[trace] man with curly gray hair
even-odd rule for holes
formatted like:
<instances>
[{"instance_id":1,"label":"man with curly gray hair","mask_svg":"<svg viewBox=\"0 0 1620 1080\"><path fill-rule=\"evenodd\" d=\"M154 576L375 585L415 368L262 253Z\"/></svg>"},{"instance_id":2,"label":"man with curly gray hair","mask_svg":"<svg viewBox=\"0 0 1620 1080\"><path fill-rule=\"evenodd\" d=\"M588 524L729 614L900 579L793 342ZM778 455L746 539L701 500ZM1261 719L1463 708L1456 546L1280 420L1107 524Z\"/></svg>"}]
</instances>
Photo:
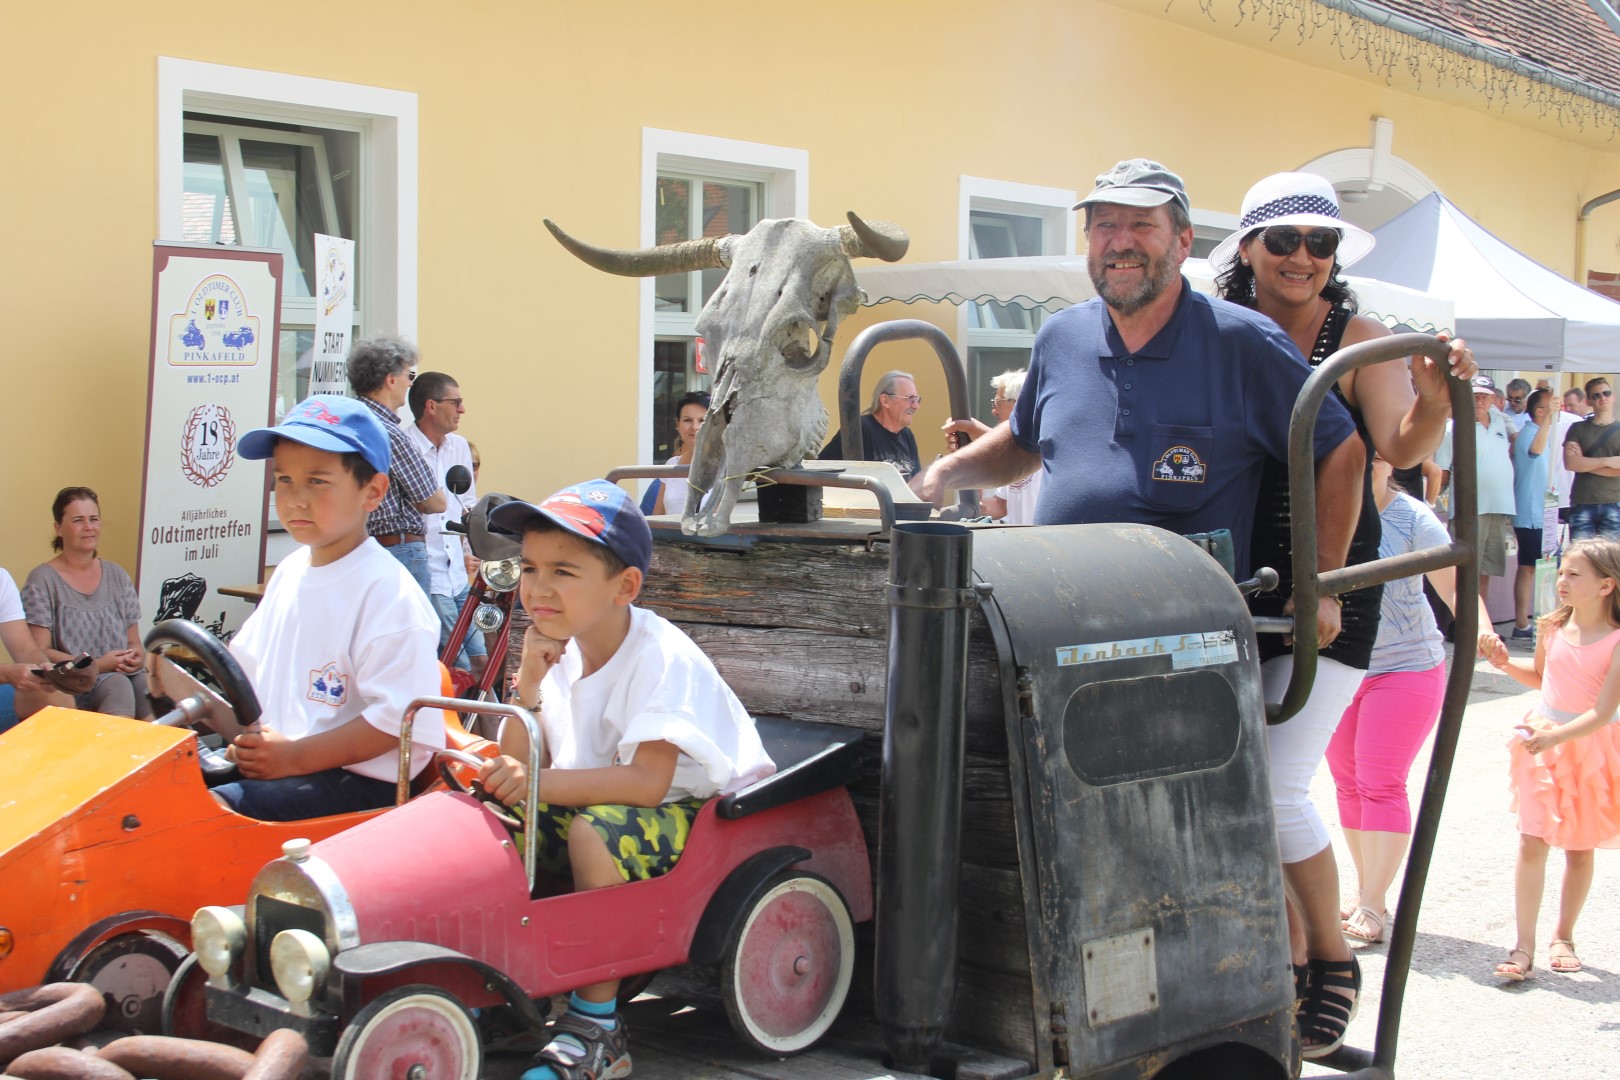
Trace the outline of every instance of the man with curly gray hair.
<instances>
[{"instance_id":1,"label":"man with curly gray hair","mask_svg":"<svg viewBox=\"0 0 1620 1080\"><path fill-rule=\"evenodd\" d=\"M403 428L397 410L405 405L419 356L415 346L398 337L380 336L355 342L347 361L347 373L352 392L380 419L388 436L391 455L388 487L382 502L368 517L367 532L404 565L426 594L431 596L431 580L423 514L443 513L449 503L441 482Z\"/></svg>"}]
</instances>

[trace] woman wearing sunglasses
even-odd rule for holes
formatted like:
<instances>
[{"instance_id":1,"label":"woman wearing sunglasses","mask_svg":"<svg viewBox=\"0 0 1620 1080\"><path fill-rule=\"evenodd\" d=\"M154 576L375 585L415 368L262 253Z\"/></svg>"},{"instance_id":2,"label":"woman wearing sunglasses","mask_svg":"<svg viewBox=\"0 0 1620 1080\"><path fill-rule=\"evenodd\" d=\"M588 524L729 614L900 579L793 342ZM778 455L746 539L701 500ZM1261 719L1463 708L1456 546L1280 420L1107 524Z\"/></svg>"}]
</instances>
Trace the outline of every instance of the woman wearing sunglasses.
<instances>
[{"instance_id":1,"label":"woman wearing sunglasses","mask_svg":"<svg viewBox=\"0 0 1620 1080\"><path fill-rule=\"evenodd\" d=\"M1360 993L1360 970L1343 937L1337 865L1326 828L1309 799L1309 786L1340 720L1362 683L1377 633L1382 587L1371 587L1337 598L1324 597L1316 614L1321 653L1311 694L1303 710L1286 723L1269 728L1272 791L1289 908L1304 1057L1322 1057L1341 1045ZM1307 173L1282 173L1261 180L1245 196L1239 228L1210 255L1221 297L1271 316L1314 367L1345 346L1391 334L1381 322L1360 315L1340 271L1372 250L1372 235L1341 218L1336 192L1326 180ZM1368 445L1367 462L1377 453L1399 468L1417 464L1441 442L1449 412L1448 365L1417 357L1411 365L1399 360L1351 371L1335 387ZM1274 567L1282 578L1278 589L1253 599L1256 615L1290 614L1292 585L1287 468L1282 462L1271 462L1262 483L1252 543L1254 564ZM1379 510L1370 491L1370 468L1349 552L1320 552L1324 569L1377 559L1380 540ZM1293 667L1289 640L1261 634L1262 673L1268 702L1280 701ZM1461 342L1454 342L1449 367L1452 374L1471 378L1475 366Z\"/></svg>"}]
</instances>

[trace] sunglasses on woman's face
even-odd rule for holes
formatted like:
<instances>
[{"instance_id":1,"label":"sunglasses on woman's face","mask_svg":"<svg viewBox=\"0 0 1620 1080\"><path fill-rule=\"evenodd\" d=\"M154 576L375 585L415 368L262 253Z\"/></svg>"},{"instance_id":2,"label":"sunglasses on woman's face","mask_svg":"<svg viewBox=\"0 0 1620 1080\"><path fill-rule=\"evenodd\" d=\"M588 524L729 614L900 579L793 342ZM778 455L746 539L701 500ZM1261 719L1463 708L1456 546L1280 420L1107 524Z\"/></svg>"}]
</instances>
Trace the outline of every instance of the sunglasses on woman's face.
<instances>
[{"instance_id":1,"label":"sunglasses on woman's face","mask_svg":"<svg viewBox=\"0 0 1620 1080\"><path fill-rule=\"evenodd\" d=\"M1308 253L1314 258L1325 259L1333 257L1340 243L1341 235L1336 229L1317 229L1305 235L1291 225L1265 228L1260 235L1267 252L1279 257L1286 257L1296 252L1303 241Z\"/></svg>"}]
</instances>

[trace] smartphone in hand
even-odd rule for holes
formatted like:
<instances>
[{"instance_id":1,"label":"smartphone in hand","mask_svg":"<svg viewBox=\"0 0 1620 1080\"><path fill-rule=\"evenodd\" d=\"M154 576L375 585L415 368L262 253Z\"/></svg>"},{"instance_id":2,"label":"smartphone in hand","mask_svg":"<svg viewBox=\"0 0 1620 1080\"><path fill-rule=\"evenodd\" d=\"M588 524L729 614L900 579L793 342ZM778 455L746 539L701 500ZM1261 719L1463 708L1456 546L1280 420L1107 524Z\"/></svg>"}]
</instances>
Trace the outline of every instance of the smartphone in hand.
<instances>
[{"instance_id":1,"label":"smartphone in hand","mask_svg":"<svg viewBox=\"0 0 1620 1080\"><path fill-rule=\"evenodd\" d=\"M82 653L72 658L45 664L35 670L60 691L72 695L85 694L95 683L96 676L93 669L94 659L89 653Z\"/></svg>"}]
</instances>

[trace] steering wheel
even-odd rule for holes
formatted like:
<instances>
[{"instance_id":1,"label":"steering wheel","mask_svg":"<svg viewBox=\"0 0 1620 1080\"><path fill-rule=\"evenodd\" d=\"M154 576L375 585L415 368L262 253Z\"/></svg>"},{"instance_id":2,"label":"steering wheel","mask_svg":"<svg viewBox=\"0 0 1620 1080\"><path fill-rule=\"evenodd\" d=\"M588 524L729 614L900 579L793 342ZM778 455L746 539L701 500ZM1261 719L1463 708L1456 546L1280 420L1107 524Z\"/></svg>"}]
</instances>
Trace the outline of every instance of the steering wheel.
<instances>
[{"instance_id":1,"label":"steering wheel","mask_svg":"<svg viewBox=\"0 0 1620 1080\"><path fill-rule=\"evenodd\" d=\"M506 807L491 795L475 780L470 786L462 783L450 766L452 761L468 766L476 770L481 770L487 759L462 750L447 747L434 750L435 761L440 777L452 791L468 794L479 800L492 815L515 832L521 832L524 827L524 822L511 814Z\"/></svg>"},{"instance_id":2,"label":"steering wheel","mask_svg":"<svg viewBox=\"0 0 1620 1080\"><path fill-rule=\"evenodd\" d=\"M155 651L162 645L176 645L187 649L198 657L220 688L222 695L234 710L239 724L245 728L257 723L261 716L261 707L251 683L238 663L219 639L198 624L184 619L169 619L157 624L146 634L143 643L148 652Z\"/></svg>"}]
</instances>

